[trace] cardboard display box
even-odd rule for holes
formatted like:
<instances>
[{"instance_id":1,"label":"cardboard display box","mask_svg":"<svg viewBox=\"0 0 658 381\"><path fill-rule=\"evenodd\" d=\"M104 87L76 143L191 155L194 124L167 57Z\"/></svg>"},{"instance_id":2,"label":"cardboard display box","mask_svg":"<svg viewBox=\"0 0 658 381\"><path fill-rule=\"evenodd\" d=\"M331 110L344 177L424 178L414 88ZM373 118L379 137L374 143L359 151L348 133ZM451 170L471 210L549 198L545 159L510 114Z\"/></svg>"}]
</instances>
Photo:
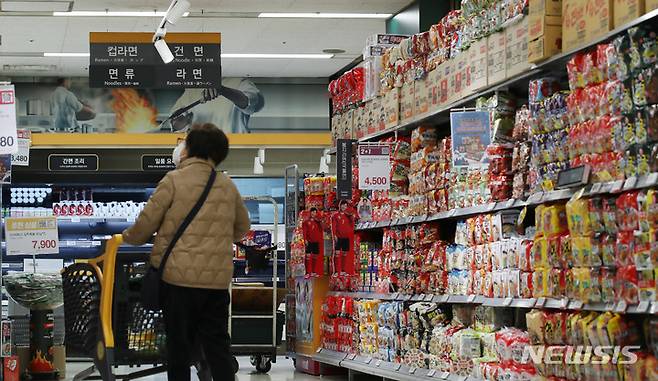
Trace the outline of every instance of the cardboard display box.
<instances>
[{"instance_id":1,"label":"cardboard display box","mask_svg":"<svg viewBox=\"0 0 658 381\"><path fill-rule=\"evenodd\" d=\"M588 43L600 37L613 29L613 0L563 0L563 10L562 14L563 20L563 51L569 51Z\"/></svg>"},{"instance_id":2,"label":"cardboard display box","mask_svg":"<svg viewBox=\"0 0 658 381\"><path fill-rule=\"evenodd\" d=\"M484 38L477 41L471 45L466 54L468 55L469 68L467 76L467 92L474 92L482 88L487 86L487 77L488 53L487 39Z\"/></svg>"},{"instance_id":3,"label":"cardboard display box","mask_svg":"<svg viewBox=\"0 0 658 381\"><path fill-rule=\"evenodd\" d=\"M506 35L502 32L492 34L488 38L488 70L488 84L491 85L502 81L506 79Z\"/></svg>"},{"instance_id":4,"label":"cardboard display box","mask_svg":"<svg viewBox=\"0 0 658 381\"><path fill-rule=\"evenodd\" d=\"M463 53L458 55L454 61L453 83L452 102L456 101L468 95L466 88L469 67L468 54Z\"/></svg>"},{"instance_id":5,"label":"cardboard display box","mask_svg":"<svg viewBox=\"0 0 658 381\"><path fill-rule=\"evenodd\" d=\"M386 117L384 109L384 98L378 97L373 100L372 105L373 110L374 130L376 132L380 131L385 129L385 125Z\"/></svg>"},{"instance_id":6,"label":"cardboard display box","mask_svg":"<svg viewBox=\"0 0 658 381\"><path fill-rule=\"evenodd\" d=\"M358 139L362 137L366 134L366 123L365 106L361 106L354 109L353 136L354 138Z\"/></svg>"},{"instance_id":7,"label":"cardboard display box","mask_svg":"<svg viewBox=\"0 0 658 381\"><path fill-rule=\"evenodd\" d=\"M658 0L646 0L646 5L645 3L647 13L656 9L658 9Z\"/></svg>"},{"instance_id":8,"label":"cardboard display box","mask_svg":"<svg viewBox=\"0 0 658 381\"><path fill-rule=\"evenodd\" d=\"M386 93L383 98L382 104L385 116L385 124L384 128L390 128L398 125L400 118L400 88L394 88Z\"/></svg>"},{"instance_id":9,"label":"cardboard display box","mask_svg":"<svg viewBox=\"0 0 658 381\"><path fill-rule=\"evenodd\" d=\"M440 104L442 107L447 105L450 101L450 93L449 89L450 85L450 77L452 70L451 63L452 65L452 60L449 60L439 65L436 70L439 70L440 82L439 84Z\"/></svg>"},{"instance_id":10,"label":"cardboard display box","mask_svg":"<svg viewBox=\"0 0 658 381\"><path fill-rule=\"evenodd\" d=\"M586 14L587 36L588 42L604 35L611 30L614 29L613 6L613 0L586 0L587 5L586 8Z\"/></svg>"},{"instance_id":11,"label":"cardboard display box","mask_svg":"<svg viewBox=\"0 0 658 381\"><path fill-rule=\"evenodd\" d=\"M506 28L505 32L506 48L506 77L511 77L516 75L529 69L530 65L528 61L528 17L524 17L522 20Z\"/></svg>"},{"instance_id":12,"label":"cardboard display box","mask_svg":"<svg viewBox=\"0 0 658 381\"><path fill-rule=\"evenodd\" d=\"M351 109L344 112L343 118L343 122L341 132L341 137L344 139L352 139L353 137L353 122L354 110Z\"/></svg>"},{"instance_id":13,"label":"cardboard display box","mask_svg":"<svg viewBox=\"0 0 658 381\"><path fill-rule=\"evenodd\" d=\"M441 79L440 70L440 66L427 73L426 83L428 92L428 106L430 110L437 110L440 106L440 99L441 95L440 90L441 90L440 83Z\"/></svg>"},{"instance_id":14,"label":"cardboard display box","mask_svg":"<svg viewBox=\"0 0 658 381\"><path fill-rule=\"evenodd\" d=\"M400 106L400 118L403 123L410 121L415 115L415 92L414 83L412 82L410 83L405 83L402 87L401 91Z\"/></svg>"},{"instance_id":15,"label":"cardboard display box","mask_svg":"<svg viewBox=\"0 0 658 381\"><path fill-rule=\"evenodd\" d=\"M529 14L532 15L560 16L562 13L562 0L529 0Z\"/></svg>"},{"instance_id":16,"label":"cardboard display box","mask_svg":"<svg viewBox=\"0 0 658 381\"><path fill-rule=\"evenodd\" d=\"M545 34L541 37L531 41L528 44L528 61L533 63L542 61L562 52L562 26L547 26L545 29Z\"/></svg>"},{"instance_id":17,"label":"cardboard display box","mask_svg":"<svg viewBox=\"0 0 658 381\"><path fill-rule=\"evenodd\" d=\"M546 34L546 29L552 26L557 26L562 27L562 16L553 16L533 15L529 15L528 18L528 41L534 40L543 36Z\"/></svg>"},{"instance_id":18,"label":"cardboard display box","mask_svg":"<svg viewBox=\"0 0 658 381\"><path fill-rule=\"evenodd\" d=\"M425 114L429 112L429 87L427 83L427 76L422 79L416 80L414 85L415 89L414 91L415 101L415 115L421 115Z\"/></svg>"},{"instance_id":19,"label":"cardboard display box","mask_svg":"<svg viewBox=\"0 0 658 381\"><path fill-rule=\"evenodd\" d=\"M614 8L613 12L614 18L614 28L616 28L634 20L639 17L645 13L645 0L614 0Z\"/></svg>"}]
</instances>

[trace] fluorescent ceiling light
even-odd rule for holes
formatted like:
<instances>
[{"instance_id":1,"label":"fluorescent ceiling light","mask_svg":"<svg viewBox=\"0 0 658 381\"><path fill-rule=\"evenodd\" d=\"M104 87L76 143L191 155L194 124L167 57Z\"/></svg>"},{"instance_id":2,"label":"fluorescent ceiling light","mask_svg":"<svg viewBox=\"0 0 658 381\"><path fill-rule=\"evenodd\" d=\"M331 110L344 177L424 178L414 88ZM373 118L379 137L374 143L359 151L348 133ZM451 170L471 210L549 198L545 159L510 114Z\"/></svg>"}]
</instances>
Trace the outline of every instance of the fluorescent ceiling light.
<instances>
[{"instance_id":1,"label":"fluorescent ceiling light","mask_svg":"<svg viewBox=\"0 0 658 381\"><path fill-rule=\"evenodd\" d=\"M271 54L249 53L228 53L220 55L223 58L235 59L240 58L263 59L330 59L335 56L332 54ZM69 53L65 52L61 53L55 52L47 52L42 55L45 57L89 57L90 53Z\"/></svg>"},{"instance_id":2,"label":"fluorescent ceiling light","mask_svg":"<svg viewBox=\"0 0 658 381\"><path fill-rule=\"evenodd\" d=\"M341 19L385 19L389 18L393 15L389 13L260 13L258 17L261 18L318 18Z\"/></svg>"},{"instance_id":3,"label":"fluorescent ceiling light","mask_svg":"<svg viewBox=\"0 0 658 381\"><path fill-rule=\"evenodd\" d=\"M221 54L221 58L241 58L264 59L329 59L333 58L334 54L254 54L250 53L240 54L232 54L229 53L225 54Z\"/></svg>"},{"instance_id":4,"label":"fluorescent ceiling light","mask_svg":"<svg viewBox=\"0 0 658 381\"><path fill-rule=\"evenodd\" d=\"M45 12L66 11L72 7L71 1L11 1L4 0L0 2L0 10L4 12Z\"/></svg>"},{"instance_id":5,"label":"fluorescent ceiling light","mask_svg":"<svg viewBox=\"0 0 658 381\"><path fill-rule=\"evenodd\" d=\"M61 53L55 52L51 53L47 52L44 52L43 55L45 57L89 57L91 53Z\"/></svg>"},{"instance_id":6,"label":"fluorescent ceiling light","mask_svg":"<svg viewBox=\"0 0 658 381\"><path fill-rule=\"evenodd\" d=\"M72 11L68 12L53 12L53 16L76 17L164 17L166 14L166 12L154 11ZM181 16L186 17L189 15L189 12L186 12Z\"/></svg>"}]
</instances>

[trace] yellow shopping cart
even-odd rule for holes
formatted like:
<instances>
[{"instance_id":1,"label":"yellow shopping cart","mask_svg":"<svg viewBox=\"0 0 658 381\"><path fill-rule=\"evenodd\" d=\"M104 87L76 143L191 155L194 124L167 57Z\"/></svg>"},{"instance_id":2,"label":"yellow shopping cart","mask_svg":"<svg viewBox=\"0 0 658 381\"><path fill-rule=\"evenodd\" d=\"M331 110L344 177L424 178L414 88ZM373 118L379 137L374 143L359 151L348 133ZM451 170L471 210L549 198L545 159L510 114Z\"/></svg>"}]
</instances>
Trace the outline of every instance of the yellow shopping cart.
<instances>
[{"instance_id":1,"label":"yellow shopping cart","mask_svg":"<svg viewBox=\"0 0 658 381\"><path fill-rule=\"evenodd\" d=\"M104 253L97 258L78 262L66 268L62 273L63 283L67 350L71 356L89 357L93 359L94 365L75 375L74 381L97 379L112 381L116 379L130 380L165 372L166 337L162 312L145 310L140 303L141 280L147 269L149 253L123 253L117 257L118 248L122 243L122 235L115 235L105 243ZM208 368L201 361L197 367L201 381L211 380ZM120 375L113 372L120 366L138 367L150 366L147 368Z\"/></svg>"}]
</instances>

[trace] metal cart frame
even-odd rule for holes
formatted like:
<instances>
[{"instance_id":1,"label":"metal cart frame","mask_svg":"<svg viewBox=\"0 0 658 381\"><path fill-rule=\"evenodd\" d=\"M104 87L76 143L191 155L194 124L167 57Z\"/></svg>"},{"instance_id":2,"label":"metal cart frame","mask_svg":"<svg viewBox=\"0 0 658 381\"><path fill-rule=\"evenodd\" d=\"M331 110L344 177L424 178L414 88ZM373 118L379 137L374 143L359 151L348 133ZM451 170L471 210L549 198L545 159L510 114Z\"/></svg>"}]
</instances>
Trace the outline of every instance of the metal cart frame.
<instances>
[{"instance_id":1,"label":"metal cart frame","mask_svg":"<svg viewBox=\"0 0 658 381\"><path fill-rule=\"evenodd\" d=\"M233 338L233 318L246 319L271 319L272 323L272 332L271 341L255 344L232 344L231 347L234 355L250 355L252 364L258 372L267 373L271 368L271 364L276 362L277 351L278 347L277 342L277 320L278 268L278 221L279 215L278 208L278 204L272 197L267 196L263 197L243 197L243 201L255 201L268 202L272 204L274 209L273 234L273 240L272 245L275 249L272 252L272 286L245 287L235 286L232 285L229 291L233 302L233 291L242 289L249 290L255 290L272 291L272 310L270 315L234 315L233 306L232 301L229 307L229 332ZM234 356L234 372L238 372L239 366Z\"/></svg>"},{"instance_id":2,"label":"metal cart frame","mask_svg":"<svg viewBox=\"0 0 658 381\"><path fill-rule=\"evenodd\" d=\"M122 236L118 234L106 241L104 253L98 257L88 260L82 260L68 267L62 272L64 287L65 310L69 300L69 307L75 310L74 319L66 319L67 339L73 340L75 349L91 357L94 364L74 376L74 381L100 379L104 381L131 380L166 372L165 360L158 350L163 343L156 342L163 339L157 335L162 328L162 312L148 312L139 307L134 308L141 313L151 313L145 318L140 314L141 319L148 319L145 325L153 337L148 338L149 334L139 333L140 342L155 342L148 344L150 352L145 356L125 356L133 349L116 346L123 344L128 333L123 331L124 327L118 316L120 311L115 311L118 297L115 297L115 290L127 285L117 283L117 271L125 270L120 267L125 263L129 263L136 256L128 254L117 262L118 250L123 242ZM231 345L235 355L252 355L252 361L259 371L268 372L272 362L276 362L277 348L277 326L278 252L273 250L273 263L272 286L248 289L272 290L272 315L236 315L240 318L251 319L272 319L272 338L265 343L254 345ZM272 197L246 197L243 201L267 201L274 205L274 243L276 248L278 229L278 205ZM200 358L196 368L201 381L210 381L210 372L205 363ZM126 374L115 374L114 369L120 365L135 366L154 366L149 368L136 370ZM229 332L232 333L233 308L231 303L229 309ZM143 254L135 263L148 262L148 255ZM234 357L234 369L237 373L237 361ZM140 318L134 318L141 325ZM94 375L97 371L101 375Z\"/></svg>"}]
</instances>

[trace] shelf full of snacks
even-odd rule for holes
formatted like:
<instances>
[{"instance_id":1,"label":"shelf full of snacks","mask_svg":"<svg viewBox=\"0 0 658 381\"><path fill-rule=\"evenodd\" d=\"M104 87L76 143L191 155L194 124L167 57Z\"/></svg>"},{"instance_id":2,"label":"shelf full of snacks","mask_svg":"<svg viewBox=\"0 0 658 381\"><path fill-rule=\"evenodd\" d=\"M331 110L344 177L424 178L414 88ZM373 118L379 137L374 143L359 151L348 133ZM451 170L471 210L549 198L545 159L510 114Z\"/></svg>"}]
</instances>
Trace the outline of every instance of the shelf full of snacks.
<instances>
[{"instance_id":1,"label":"shelf full of snacks","mask_svg":"<svg viewBox=\"0 0 658 381\"><path fill-rule=\"evenodd\" d=\"M468 53L484 43L473 42L466 52L459 52L455 55L465 55L466 62L458 62L457 57L444 58L440 65L453 61L454 65L463 66L461 74L453 69L429 64L420 71L416 78L409 79L417 88L419 83L424 82L420 87L425 95L419 96L412 92L411 99L422 112L408 111L407 118L403 117L401 107L404 89L399 83L391 87L402 94L396 94L397 109L390 104L386 106L386 95L390 89L386 89L383 84L376 88L385 95L373 96L362 90L353 102L340 105L334 109L352 111L347 121L335 116L332 121L334 144L337 138L352 138L360 142L373 141L395 133L406 134L420 125L446 123L449 119L450 110L471 106L479 98L512 88L521 89L532 79L547 75L565 78L564 65L577 54L614 38L637 26L655 25L658 19L658 9L647 9L647 13L614 28L611 21L609 30L604 30L567 50L556 50L555 54L540 62L513 65L503 62L503 76L496 75L493 80L486 75L491 76L491 65L502 65L495 59L484 54L485 61L474 52ZM506 32L511 32L515 25L526 23L524 30L526 40L530 38L527 24L537 20L531 11L530 16L515 14L497 27ZM365 77L379 76L385 79L387 70L396 69L394 64L389 63L390 68L381 68L382 63L365 65ZM464 87L455 93L442 96L446 86L461 83L461 79L450 78L460 74L475 78L468 80L464 79ZM527 55L527 46L510 45L503 48L503 53L510 57L514 57L520 53ZM374 102L383 104L374 110L368 110L362 115L355 111ZM441 52L433 50L430 54L419 53L423 59L428 60ZM492 48L490 35L485 37L484 50ZM484 75L486 85L479 87L476 79ZM380 50L396 48L395 44L380 45ZM478 65L485 64L485 73L478 76ZM443 75L439 72L445 73L447 82L442 89L441 84ZM420 40L434 37L416 37ZM522 51L515 53L511 52L516 48ZM562 16L542 15L549 18ZM335 146L329 151L335 154ZM442 25L446 20L442 20L437 26ZM467 85L472 81L476 83L471 86ZM378 71L369 67L379 67Z\"/></svg>"}]
</instances>

